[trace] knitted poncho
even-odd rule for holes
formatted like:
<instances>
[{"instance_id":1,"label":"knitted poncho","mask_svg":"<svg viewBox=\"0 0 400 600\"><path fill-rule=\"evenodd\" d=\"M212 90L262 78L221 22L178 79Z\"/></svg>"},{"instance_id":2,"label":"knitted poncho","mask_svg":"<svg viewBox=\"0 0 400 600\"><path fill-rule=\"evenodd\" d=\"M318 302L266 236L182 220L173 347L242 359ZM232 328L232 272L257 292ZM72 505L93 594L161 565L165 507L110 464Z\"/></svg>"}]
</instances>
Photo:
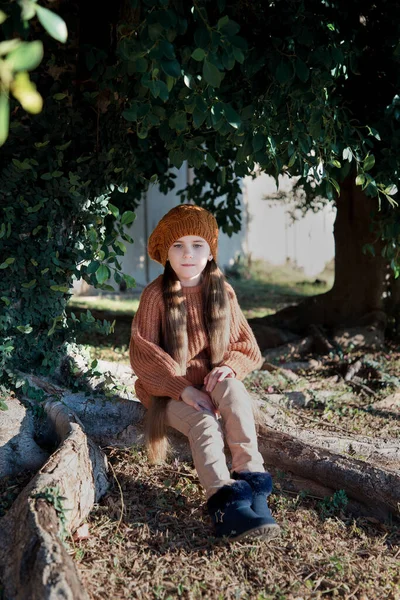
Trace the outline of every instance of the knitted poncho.
<instances>
[{"instance_id":1,"label":"knitted poncho","mask_svg":"<svg viewBox=\"0 0 400 600\"><path fill-rule=\"evenodd\" d=\"M165 314L162 293L162 277L161 275L143 290L139 306L132 323L130 345L130 360L132 368L138 378L135 384L136 396L147 407L152 396L167 396L178 401L182 392L187 386L203 384L204 377L210 372L209 345L204 323L202 295L202 285L182 288L187 311L188 353L187 371L185 376L177 375L180 371L178 363L160 347L160 337L164 324ZM262 357L253 333L240 308L234 291L230 284L226 283L231 313L230 342L222 363L233 370L237 379L241 380L253 370L261 367Z\"/></svg>"}]
</instances>

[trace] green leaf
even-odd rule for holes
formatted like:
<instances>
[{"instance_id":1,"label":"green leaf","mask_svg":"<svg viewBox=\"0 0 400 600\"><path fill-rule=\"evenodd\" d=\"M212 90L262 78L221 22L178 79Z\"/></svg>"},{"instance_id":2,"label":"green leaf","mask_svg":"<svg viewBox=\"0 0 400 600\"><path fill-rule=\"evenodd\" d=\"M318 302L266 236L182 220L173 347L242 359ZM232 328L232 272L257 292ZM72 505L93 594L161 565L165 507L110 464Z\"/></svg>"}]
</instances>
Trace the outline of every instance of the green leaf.
<instances>
[{"instance_id":1,"label":"green leaf","mask_svg":"<svg viewBox=\"0 0 400 600\"><path fill-rule=\"evenodd\" d=\"M184 157L183 153L179 150L171 150L169 153L169 159L174 166L179 169L181 167L183 163Z\"/></svg>"},{"instance_id":2,"label":"green leaf","mask_svg":"<svg viewBox=\"0 0 400 600\"><path fill-rule=\"evenodd\" d=\"M4 144L8 136L9 128L9 120L10 114L9 97L5 92L1 92L0 95L0 147Z\"/></svg>"},{"instance_id":3,"label":"green leaf","mask_svg":"<svg viewBox=\"0 0 400 600\"><path fill-rule=\"evenodd\" d=\"M11 66L12 70L16 72L21 71L29 71L35 69L40 63L43 57L43 46L42 42L37 40L32 42L23 42L13 51L7 56L6 63Z\"/></svg>"},{"instance_id":4,"label":"green leaf","mask_svg":"<svg viewBox=\"0 0 400 600\"><path fill-rule=\"evenodd\" d=\"M252 140L252 144L254 152L262 151L265 147L265 137L261 132L257 132L253 138Z\"/></svg>"},{"instance_id":5,"label":"green leaf","mask_svg":"<svg viewBox=\"0 0 400 600\"><path fill-rule=\"evenodd\" d=\"M213 156L209 153L207 153L206 158L206 163L208 167L211 171L214 171L216 167L216 161Z\"/></svg>"},{"instance_id":6,"label":"green leaf","mask_svg":"<svg viewBox=\"0 0 400 600\"><path fill-rule=\"evenodd\" d=\"M233 53L235 60L241 64L243 64L245 57L243 51L235 46L233 46L232 51L233 49Z\"/></svg>"},{"instance_id":7,"label":"green leaf","mask_svg":"<svg viewBox=\"0 0 400 600\"><path fill-rule=\"evenodd\" d=\"M148 32L149 38L153 41L155 41L162 36L164 29L161 23L156 22L148 25Z\"/></svg>"},{"instance_id":8,"label":"green leaf","mask_svg":"<svg viewBox=\"0 0 400 600\"><path fill-rule=\"evenodd\" d=\"M67 27L63 19L58 15L46 8L37 4L36 7L36 13L39 20L42 25L47 32L55 39L60 42L65 43L67 39L68 35Z\"/></svg>"},{"instance_id":9,"label":"green leaf","mask_svg":"<svg viewBox=\"0 0 400 600\"><path fill-rule=\"evenodd\" d=\"M200 62L200 61L204 60L205 56L205 51L201 48L197 48L192 52L191 56L193 59Z\"/></svg>"},{"instance_id":10,"label":"green leaf","mask_svg":"<svg viewBox=\"0 0 400 600\"><path fill-rule=\"evenodd\" d=\"M28 289L33 288L36 284L37 279L34 279L28 282L24 283L21 284L22 287Z\"/></svg>"},{"instance_id":11,"label":"green leaf","mask_svg":"<svg viewBox=\"0 0 400 600\"><path fill-rule=\"evenodd\" d=\"M210 42L210 35L208 30L205 26L201 26L195 31L194 36L194 40L197 47L203 48L207 48Z\"/></svg>"},{"instance_id":12,"label":"green leaf","mask_svg":"<svg viewBox=\"0 0 400 600\"><path fill-rule=\"evenodd\" d=\"M179 132L185 131L187 128L187 116L186 112L182 110L183 111L178 111L171 116L169 120L169 128L174 129Z\"/></svg>"},{"instance_id":13,"label":"green leaf","mask_svg":"<svg viewBox=\"0 0 400 600\"><path fill-rule=\"evenodd\" d=\"M329 181L336 191L339 196L340 194L340 188L339 184L335 179L331 178L330 177L328 181Z\"/></svg>"},{"instance_id":14,"label":"green leaf","mask_svg":"<svg viewBox=\"0 0 400 600\"><path fill-rule=\"evenodd\" d=\"M375 256L375 249L373 245L371 244L365 244L362 249L363 253L366 254L369 252L374 258Z\"/></svg>"},{"instance_id":15,"label":"green leaf","mask_svg":"<svg viewBox=\"0 0 400 600\"><path fill-rule=\"evenodd\" d=\"M121 224L124 225L129 225L133 223L136 217L136 214L132 211L125 211L122 216L121 220Z\"/></svg>"},{"instance_id":16,"label":"green leaf","mask_svg":"<svg viewBox=\"0 0 400 600\"><path fill-rule=\"evenodd\" d=\"M4 269L15 262L15 258L9 257L4 262L0 264L0 269Z\"/></svg>"},{"instance_id":17,"label":"green leaf","mask_svg":"<svg viewBox=\"0 0 400 600\"><path fill-rule=\"evenodd\" d=\"M372 155L368 154L365 158L363 162L363 167L365 171L369 171L374 165L375 163L375 159L374 155Z\"/></svg>"},{"instance_id":18,"label":"green leaf","mask_svg":"<svg viewBox=\"0 0 400 600\"><path fill-rule=\"evenodd\" d=\"M295 152L294 151L288 163L288 168L291 168L294 164L296 160L297 156L297 153Z\"/></svg>"},{"instance_id":19,"label":"green leaf","mask_svg":"<svg viewBox=\"0 0 400 600\"><path fill-rule=\"evenodd\" d=\"M222 17L218 20L217 27L217 29L220 30L223 26L228 24L229 22L229 17L226 15Z\"/></svg>"},{"instance_id":20,"label":"green leaf","mask_svg":"<svg viewBox=\"0 0 400 600\"><path fill-rule=\"evenodd\" d=\"M390 196L394 195L398 193L398 189L396 185L395 184L391 184L387 186L384 191L385 194Z\"/></svg>"},{"instance_id":21,"label":"green leaf","mask_svg":"<svg viewBox=\"0 0 400 600\"><path fill-rule=\"evenodd\" d=\"M330 164L335 167L340 169L341 167L341 162L336 159L332 159Z\"/></svg>"},{"instance_id":22,"label":"green leaf","mask_svg":"<svg viewBox=\"0 0 400 600\"><path fill-rule=\"evenodd\" d=\"M68 95L64 93L57 93L53 95L53 99L58 100L56 101L62 100L68 97Z\"/></svg>"},{"instance_id":23,"label":"green leaf","mask_svg":"<svg viewBox=\"0 0 400 600\"><path fill-rule=\"evenodd\" d=\"M342 155L343 159L349 161L347 162L351 162L353 157L353 155L351 149L352 148L347 147L343 149Z\"/></svg>"},{"instance_id":24,"label":"green leaf","mask_svg":"<svg viewBox=\"0 0 400 600\"><path fill-rule=\"evenodd\" d=\"M119 249L122 254L116 253L123 256L126 252L126 247L124 243L119 240L115 240L113 243L113 246L115 246Z\"/></svg>"},{"instance_id":25,"label":"green leaf","mask_svg":"<svg viewBox=\"0 0 400 600\"><path fill-rule=\"evenodd\" d=\"M381 141L381 138L379 132L374 128L367 126L367 127L369 134L370 135L374 137L379 141Z\"/></svg>"},{"instance_id":26,"label":"green leaf","mask_svg":"<svg viewBox=\"0 0 400 600\"><path fill-rule=\"evenodd\" d=\"M206 82L213 87L219 87L223 78L223 73L221 73L215 65L206 59L203 64L203 77Z\"/></svg>"},{"instance_id":27,"label":"green leaf","mask_svg":"<svg viewBox=\"0 0 400 600\"><path fill-rule=\"evenodd\" d=\"M127 284L127 289L136 287L136 282L134 278L126 274L123 274L123 277L125 281Z\"/></svg>"},{"instance_id":28,"label":"green leaf","mask_svg":"<svg viewBox=\"0 0 400 600\"><path fill-rule=\"evenodd\" d=\"M281 61L281 62L278 66L276 72L276 78L279 83L284 84L286 83L292 78L293 74L293 69L291 64L287 61Z\"/></svg>"},{"instance_id":29,"label":"green leaf","mask_svg":"<svg viewBox=\"0 0 400 600\"><path fill-rule=\"evenodd\" d=\"M119 216L119 209L114 205L110 203L108 205L109 210L113 215L116 218L120 217Z\"/></svg>"},{"instance_id":30,"label":"green leaf","mask_svg":"<svg viewBox=\"0 0 400 600\"><path fill-rule=\"evenodd\" d=\"M27 326L17 326L16 329L21 332L27 334L31 333L33 330L33 328L29 325L25 325Z\"/></svg>"},{"instance_id":31,"label":"green leaf","mask_svg":"<svg viewBox=\"0 0 400 600\"><path fill-rule=\"evenodd\" d=\"M106 280L110 278L110 271L108 267L106 265L102 264L103 265L100 265L95 274L97 281L101 284L105 283Z\"/></svg>"},{"instance_id":32,"label":"green leaf","mask_svg":"<svg viewBox=\"0 0 400 600\"><path fill-rule=\"evenodd\" d=\"M9 39L4 41L0 42L0 56L4 56L9 53L16 48L22 43L21 40L17 39Z\"/></svg>"},{"instance_id":33,"label":"green leaf","mask_svg":"<svg viewBox=\"0 0 400 600\"><path fill-rule=\"evenodd\" d=\"M72 139L64 144L60 145L56 145L56 149L62 151L63 151L69 147L71 145L72 141Z\"/></svg>"},{"instance_id":34,"label":"green leaf","mask_svg":"<svg viewBox=\"0 0 400 600\"><path fill-rule=\"evenodd\" d=\"M230 104L225 104L224 107L224 115L227 121L230 125L236 129L240 128L241 123L241 119L237 112L236 112Z\"/></svg>"},{"instance_id":35,"label":"green leaf","mask_svg":"<svg viewBox=\"0 0 400 600\"><path fill-rule=\"evenodd\" d=\"M297 76L301 81L305 83L308 80L309 76L309 69L305 62L301 59L297 57L295 65L295 71Z\"/></svg>"},{"instance_id":36,"label":"green leaf","mask_svg":"<svg viewBox=\"0 0 400 600\"><path fill-rule=\"evenodd\" d=\"M190 89L194 89L195 87L195 82L193 77L189 74L185 74L184 77L184 84Z\"/></svg>"},{"instance_id":37,"label":"green leaf","mask_svg":"<svg viewBox=\"0 0 400 600\"><path fill-rule=\"evenodd\" d=\"M141 73L145 73L147 70L148 66L148 62L145 58L141 57L138 57L135 61L135 68L136 72Z\"/></svg>"},{"instance_id":38,"label":"green leaf","mask_svg":"<svg viewBox=\"0 0 400 600\"><path fill-rule=\"evenodd\" d=\"M29 163L26 159L22 162L14 158L12 160L13 165L19 169L20 170L27 170L31 169L31 167Z\"/></svg>"},{"instance_id":39,"label":"green leaf","mask_svg":"<svg viewBox=\"0 0 400 600\"><path fill-rule=\"evenodd\" d=\"M364 174L358 174L355 181L356 185L361 186L365 183L365 179L366 179Z\"/></svg>"},{"instance_id":40,"label":"green leaf","mask_svg":"<svg viewBox=\"0 0 400 600\"><path fill-rule=\"evenodd\" d=\"M181 68L179 62L175 59L169 60L171 59L165 59L165 58L161 60L161 67L164 72L171 77L177 79L180 77L181 73Z\"/></svg>"},{"instance_id":41,"label":"green leaf","mask_svg":"<svg viewBox=\"0 0 400 600\"><path fill-rule=\"evenodd\" d=\"M205 120L207 116L206 112L201 110L196 107L193 112L193 124L195 128L199 128L203 123Z\"/></svg>"},{"instance_id":42,"label":"green leaf","mask_svg":"<svg viewBox=\"0 0 400 600\"><path fill-rule=\"evenodd\" d=\"M138 117L138 106L136 102L133 102L130 108L122 112L122 115L127 121L132 122L136 122Z\"/></svg>"}]
</instances>

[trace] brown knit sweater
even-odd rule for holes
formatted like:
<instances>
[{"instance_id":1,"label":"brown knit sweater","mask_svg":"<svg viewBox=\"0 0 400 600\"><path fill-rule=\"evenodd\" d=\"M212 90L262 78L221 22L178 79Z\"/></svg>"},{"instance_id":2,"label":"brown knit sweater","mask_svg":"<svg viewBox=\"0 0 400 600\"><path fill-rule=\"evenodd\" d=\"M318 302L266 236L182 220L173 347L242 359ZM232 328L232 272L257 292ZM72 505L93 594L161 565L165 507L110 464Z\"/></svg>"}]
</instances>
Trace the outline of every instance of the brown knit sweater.
<instances>
[{"instance_id":1,"label":"brown knit sweater","mask_svg":"<svg viewBox=\"0 0 400 600\"><path fill-rule=\"evenodd\" d=\"M182 287L187 311L188 353L187 371L184 377L179 375L179 365L160 346L160 333L164 325L164 307L162 295L162 277L161 275L143 290L139 306L132 323L130 346L130 360L132 368L138 378L135 384L136 396L147 407L152 396L167 396L178 401L182 392L187 386L203 384L204 377L210 372L209 345L203 319L202 286ZM262 361L261 353L254 336L240 308L233 288L226 283L230 303L231 319L230 343L222 364L229 366L234 372L237 379L242 379L254 369L260 368Z\"/></svg>"}]
</instances>

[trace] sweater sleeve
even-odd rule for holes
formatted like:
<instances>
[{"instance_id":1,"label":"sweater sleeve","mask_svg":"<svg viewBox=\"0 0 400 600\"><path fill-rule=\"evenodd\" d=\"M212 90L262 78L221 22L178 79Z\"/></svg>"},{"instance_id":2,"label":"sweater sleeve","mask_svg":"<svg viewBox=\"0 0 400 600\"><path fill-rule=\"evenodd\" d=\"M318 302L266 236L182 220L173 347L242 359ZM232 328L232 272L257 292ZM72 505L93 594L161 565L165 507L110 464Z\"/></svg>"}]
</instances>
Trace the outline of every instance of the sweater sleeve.
<instances>
[{"instance_id":1,"label":"sweater sleeve","mask_svg":"<svg viewBox=\"0 0 400 600\"><path fill-rule=\"evenodd\" d=\"M184 377L179 375L179 365L170 355L161 348L160 341L162 307L162 298L153 283L143 290L138 309L134 317L132 324L129 350L130 356L130 362L133 370L148 393L155 396L168 396L175 400L180 400L180 395L186 387L193 385Z\"/></svg>"},{"instance_id":2,"label":"sweater sleeve","mask_svg":"<svg viewBox=\"0 0 400 600\"><path fill-rule=\"evenodd\" d=\"M231 328L230 339L228 349L223 361L223 364L230 367L235 373L237 379L242 380L252 371L261 367L263 360L261 353L253 332L240 308L235 292L231 286L227 284L228 297L230 301L231 321Z\"/></svg>"}]
</instances>

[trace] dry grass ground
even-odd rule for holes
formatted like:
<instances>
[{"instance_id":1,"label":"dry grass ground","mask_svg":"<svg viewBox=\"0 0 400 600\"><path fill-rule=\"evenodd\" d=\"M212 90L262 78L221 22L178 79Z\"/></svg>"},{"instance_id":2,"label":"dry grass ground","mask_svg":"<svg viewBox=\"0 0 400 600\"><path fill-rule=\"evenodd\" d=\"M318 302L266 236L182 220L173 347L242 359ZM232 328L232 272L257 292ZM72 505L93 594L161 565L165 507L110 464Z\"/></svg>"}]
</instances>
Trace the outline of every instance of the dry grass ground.
<instances>
[{"instance_id":1,"label":"dry grass ground","mask_svg":"<svg viewBox=\"0 0 400 600\"><path fill-rule=\"evenodd\" d=\"M191 465L174 460L165 466L150 467L140 448L122 449L107 448L107 453L114 475L111 490L93 512L89 522L90 538L70 543L70 547L91 598L95 600L202 598L216 599L299 600L303 598L354 598L359 600L400 599L400 528L393 523L383 524L367 518L353 519L345 513L340 501L331 501L284 493L284 477L275 477L276 488L269 504L282 528L282 537L267 544L261 541L215 543L208 517L204 509L204 498Z\"/></svg>"}]
</instances>

